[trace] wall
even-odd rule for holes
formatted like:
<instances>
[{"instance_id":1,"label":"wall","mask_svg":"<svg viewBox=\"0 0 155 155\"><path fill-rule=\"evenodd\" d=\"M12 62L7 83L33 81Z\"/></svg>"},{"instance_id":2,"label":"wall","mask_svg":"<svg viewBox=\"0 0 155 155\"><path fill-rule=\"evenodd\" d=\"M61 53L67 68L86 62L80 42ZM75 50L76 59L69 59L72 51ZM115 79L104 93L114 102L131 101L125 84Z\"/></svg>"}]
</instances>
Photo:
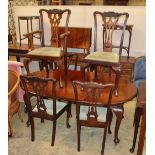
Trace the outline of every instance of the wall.
<instances>
[{"instance_id":1,"label":"wall","mask_svg":"<svg viewBox=\"0 0 155 155\"><path fill-rule=\"evenodd\" d=\"M56 8L66 9L66 8L70 9L72 13L71 14L69 26L82 27L92 27L93 30L93 12L97 10L100 11L111 11L124 12L128 12L130 15L128 22L128 24L132 24L134 25L133 30L131 45L130 54L132 56L138 56L145 55L146 51L146 7L142 6L54 6L55 9ZM44 8L48 9L52 9L53 7L51 6L15 6L14 9L15 17L15 21L17 37L17 41L19 42L18 23L17 16L39 15L39 9ZM21 25L22 29L26 29L26 24ZM128 35L126 32L126 35L125 42L127 42ZM92 47L93 47L93 32L92 34ZM27 43L27 41L23 39L23 43ZM98 40L100 46L101 44L100 39L99 41ZM93 51L93 48L90 49Z\"/></svg>"}]
</instances>

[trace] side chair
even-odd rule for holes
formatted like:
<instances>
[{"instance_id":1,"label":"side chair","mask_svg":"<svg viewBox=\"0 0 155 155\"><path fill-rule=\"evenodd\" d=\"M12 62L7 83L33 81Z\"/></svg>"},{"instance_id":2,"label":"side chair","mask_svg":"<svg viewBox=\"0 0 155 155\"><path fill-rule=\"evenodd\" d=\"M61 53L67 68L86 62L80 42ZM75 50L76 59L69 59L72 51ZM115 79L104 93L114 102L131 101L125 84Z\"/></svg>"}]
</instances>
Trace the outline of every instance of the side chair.
<instances>
[{"instance_id":1,"label":"side chair","mask_svg":"<svg viewBox=\"0 0 155 155\"><path fill-rule=\"evenodd\" d=\"M84 79L84 71L89 65L94 66L95 72L95 77L97 80L97 66L102 66L110 68L114 71L116 75L115 80L115 96L118 96L118 85L120 77L121 71L121 66L120 62L123 46L124 37L125 33L126 26L129 15L128 13L107 12L102 12L96 11L93 13L94 19L94 52L91 53L87 56L86 56L84 60L85 64L86 65L82 66L83 77ZM114 51L113 48L114 48L113 41L115 29L119 24L120 26L119 35L117 39L117 43L119 44L119 49ZM98 49L97 46L97 42L100 41L101 39L101 44L103 44L103 49Z\"/></svg>"},{"instance_id":2,"label":"side chair","mask_svg":"<svg viewBox=\"0 0 155 155\"><path fill-rule=\"evenodd\" d=\"M34 141L35 139L35 135L34 118L41 118L41 120L49 120L53 121L53 125L52 138L51 146L54 146L56 131L56 127L57 119L65 112L67 112L67 117L66 122L67 128L70 128L69 122L69 118L71 114L71 104L64 102L63 102L56 100L56 80L51 78L44 78L32 76L23 76L22 74L21 79L22 87L24 88L25 92L24 98L28 114L28 121L30 122L31 128L31 140ZM48 94L47 95L47 90L51 90L50 92L52 93Z\"/></svg>"},{"instance_id":3,"label":"side chair","mask_svg":"<svg viewBox=\"0 0 155 155\"><path fill-rule=\"evenodd\" d=\"M87 82L73 81L73 84L75 96L76 109L77 129L77 150L80 151L80 139L81 127L84 126L89 127L104 128L104 132L102 144L101 155L105 154L104 153L105 144L107 131L108 125L110 122L110 108L112 96L114 88L114 85L112 84L105 84L105 85L94 82ZM105 92L105 95L106 93L104 103L103 100L103 96L102 96Z\"/></svg>"}]
</instances>

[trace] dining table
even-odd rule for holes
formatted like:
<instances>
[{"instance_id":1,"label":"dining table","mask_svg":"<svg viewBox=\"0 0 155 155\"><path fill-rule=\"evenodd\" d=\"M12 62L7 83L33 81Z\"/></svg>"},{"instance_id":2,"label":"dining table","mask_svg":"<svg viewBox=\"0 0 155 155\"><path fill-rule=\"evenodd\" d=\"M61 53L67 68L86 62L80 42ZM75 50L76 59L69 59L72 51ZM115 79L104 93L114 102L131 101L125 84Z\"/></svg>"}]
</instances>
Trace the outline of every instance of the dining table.
<instances>
[{"instance_id":1,"label":"dining table","mask_svg":"<svg viewBox=\"0 0 155 155\"><path fill-rule=\"evenodd\" d=\"M116 109L114 110L113 110L116 116L116 122L114 136L114 140L115 144L119 143L120 141L119 137L118 139L118 134L121 122L121 120L125 117L123 116L124 112L124 104L127 103L131 103L127 101L131 101L137 94L137 89L131 81L130 81L126 78L122 77L119 82L118 87L119 95L117 96L116 97L113 93L111 104L111 109ZM64 76L62 81L63 83L63 87L60 87L58 82L57 81L56 90L56 95L57 99L69 102L75 103L75 96L73 88L72 81L76 80L79 81L83 81L84 83L82 76L82 71L68 70L68 74ZM110 83L114 83L115 77L115 75L110 75L106 73L100 73L98 76L98 77L97 81L96 81L94 72L85 72L85 81L87 82L91 82L91 81L100 83L105 84ZM64 71L56 70L49 70L48 74L45 69L40 71L38 71L31 73L31 76L35 76L45 78L53 78L57 80L58 81L60 80L60 75L61 77L63 73L64 75ZM103 96L102 94L101 100L102 98L102 102L98 103L98 106L103 106L102 103L104 103L107 101L108 95L108 89L106 94L106 91ZM53 98L52 97L52 92L51 94L52 89L51 86L49 86L46 92L46 96ZM78 90L80 95L79 94L79 98L81 101L85 98L84 97L81 92L83 90ZM112 130L108 129L108 133L111 133L111 131Z\"/></svg>"}]
</instances>

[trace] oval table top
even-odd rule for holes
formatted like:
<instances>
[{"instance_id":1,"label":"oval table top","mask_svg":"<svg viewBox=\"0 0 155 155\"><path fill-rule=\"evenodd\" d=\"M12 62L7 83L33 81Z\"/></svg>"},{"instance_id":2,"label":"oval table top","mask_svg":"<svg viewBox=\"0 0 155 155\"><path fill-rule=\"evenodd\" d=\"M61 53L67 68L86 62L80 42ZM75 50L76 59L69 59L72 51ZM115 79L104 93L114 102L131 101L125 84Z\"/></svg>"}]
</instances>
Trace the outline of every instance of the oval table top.
<instances>
[{"instance_id":1,"label":"oval table top","mask_svg":"<svg viewBox=\"0 0 155 155\"><path fill-rule=\"evenodd\" d=\"M74 80L82 81L82 74L80 71L68 70L68 72L67 76L63 77L63 88L61 88L59 87L59 83L58 81L57 83L56 90L56 94L57 98L67 101L75 101L75 97L73 88L72 83L73 79ZM137 94L137 89L132 82L131 82L126 78L122 77L124 78L120 78L119 84L118 87L118 96L114 96L113 94L112 101L112 106L114 106L123 105L124 103L129 101L133 99ZM108 83L114 83L114 76L116 76L112 74L111 77L107 74L100 74L98 77L98 82L101 83L105 84ZM62 72L58 71L59 70L55 71L51 70L49 72L49 78L53 78L59 81L60 77L60 74L63 75ZM94 73L92 72L86 72L85 75L85 81L93 81L97 82L94 79ZM46 71L36 71L38 72L33 72L32 75L42 77L46 77L47 75ZM108 96L108 91L102 96L102 100L103 104L104 102L106 103ZM50 95L52 94L51 87L49 86L47 94L49 97L53 97ZM80 100L84 100L83 99L82 91L79 91L79 96Z\"/></svg>"}]
</instances>

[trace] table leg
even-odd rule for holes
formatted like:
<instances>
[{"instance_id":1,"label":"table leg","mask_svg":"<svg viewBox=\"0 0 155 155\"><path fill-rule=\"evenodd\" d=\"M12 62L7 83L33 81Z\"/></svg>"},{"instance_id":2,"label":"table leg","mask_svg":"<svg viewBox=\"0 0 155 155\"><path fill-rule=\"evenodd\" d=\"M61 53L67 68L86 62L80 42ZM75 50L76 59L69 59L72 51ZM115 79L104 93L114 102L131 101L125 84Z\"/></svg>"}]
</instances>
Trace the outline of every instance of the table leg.
<instances>
[{"instance_id":1,"label":"table leg","mask_svg":"<svg viewBox=\"0 0 155 155\"><path fill-rule=\"evenodd\" d=\"M124 108L122 107L120 108L118 109L120 110L114 110L114 112L116 116L116 122L115 129L115 133L114 138L115 136L114 140L115 144L119 143L120 141L118 137L118 133L121 122L124 117L123 115L124 113Z\"/></svg>"}]
</instances>

